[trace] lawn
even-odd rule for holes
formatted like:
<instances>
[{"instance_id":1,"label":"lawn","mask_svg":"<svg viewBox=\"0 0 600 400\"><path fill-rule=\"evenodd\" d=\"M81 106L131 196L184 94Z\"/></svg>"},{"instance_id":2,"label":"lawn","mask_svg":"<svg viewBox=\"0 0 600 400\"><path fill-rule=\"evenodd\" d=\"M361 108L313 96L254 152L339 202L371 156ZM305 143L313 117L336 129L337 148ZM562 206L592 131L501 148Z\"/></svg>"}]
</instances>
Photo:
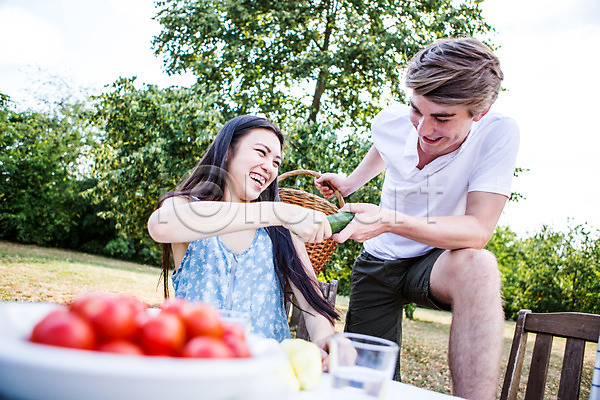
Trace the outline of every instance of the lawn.
<instances>
[{"instance_id":1,"label":"lawn","mask_svg":"<svg viewBox=\"0 0 600 400\"><path fill-rule=\"evenodd\" d=\"M59 249L51 249L0 241L0 300L5 301L34 301L66 303L87 292L130 293L151 305L159 305L163 300L160 270L155 267ZM451 319L450 313L417 308L414 320L404 320L403 326L404 338L402 350L402 373L404 382L444 393L451 393L451 381L447 366L447 351L448 335ZM556 398L564 344L564 340L555 340L547 387L546 398ZM589 344L586 348L584 375L580 399L588 399L596 350L596 346ZM512 320L505 323L504 338L503 372L507 360L515 325ZM336 305L343 316L347 308L347 298L338 295ZM336 330L342 330L343 319L336 326ZM521 380L525 386L527 370ZM533 338L528 341L530 350L533 346Z\"/></svg>"}]
</instances>

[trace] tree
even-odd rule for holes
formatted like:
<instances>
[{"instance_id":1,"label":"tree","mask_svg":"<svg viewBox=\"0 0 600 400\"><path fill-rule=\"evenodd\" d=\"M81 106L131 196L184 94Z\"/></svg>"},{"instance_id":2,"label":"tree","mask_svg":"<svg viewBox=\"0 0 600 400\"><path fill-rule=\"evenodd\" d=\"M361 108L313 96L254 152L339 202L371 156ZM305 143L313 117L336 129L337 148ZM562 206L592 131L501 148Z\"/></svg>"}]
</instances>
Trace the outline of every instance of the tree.
<instances>
[{"instance_id":1,"label":"tree","mask_svg":"<svg viewBox=\"0 0 600 400\"><path fill-rule=\"evenodd\" d=\"M143 262L158 264L159 249L149 236L146 227L147 219L155 208L160 197L169 191L173 191L182 178L200 160L222 123L222 116L214 107L214 96L207 96L193 88L173 88L161 89L153 85L146 85L139 89L134 87L134 79L121 79L114 83L111 90L99 96L97 100L94 122L103 132L99 138L100 143L94 155L94 173L99 184L89 192L98 202L105 201L109 206L103 217L114 221L119 237L113 244L115 255Z\"/></svg>"},{"instance_id":2,"label":"tree","mask_svg":"<svg viewBox=\"0 0 600 400\"><path fill-rule=\"evenodd\" d=\"M532 236L522 239L517 238L515 233L504 227L498 228L486 248L496 254L503 282L502 292L505 303L504 307L507 318L516 318L520 309L530 309L536 312L574 311L596 313L600 312L600 240L599 231L591 232L583 225L572 227L566 232L556 232L546 226Z\"/></svg>"},{"instance_id":3,"label":"tree","mask_svg":"<svg viewBox=\"0 0 600 400\"><path fill-rule=\"evenodd\" d=\"M378 110L385 94L404 99L400 84L401 69L409 58L425 44L438 37L483 34L491 29L484 21L478 4L483 0L469 0L458 3L452 0L291 0L270 1L264 0L164 0L157 3L159 10L155 18L164 27L153 43L156 54L163 56L167 72L176 73L187 71L194 73L199 84L219 94L218 101L224 112L243 113L250 111L264 112L278 120L291 117L299 117L307 121L328 121L336 127L347 125L364 128Z\"/></svg>"},{"instance_id":4,"label":"tree","mask_svg":"<svg viewBox=\"0 0 600 400\"><path fill-rule=\"evenodd\" d=\"M18 112L13 110L9 98L0 94L0 181L0 237L4 239L47 246L81 249L98 253L106 243L104 238L114 233L110 223L102 223L94 216L99 207L91 205L89 200L82 196L82 192L96 183L81 174L82 156L91 147L91 132L87 123L87 109L84 103L76 102L72 103L66 102L57 103L53 113L29 111Z\"/></svg>"},{"instance_id":5,"label":"tree","mask_svg":"<svg viewBox=\"0 0 600 400\"><path fill-rule=\"evenodd\" d=\"M155 18L164 27L153 42L156 55L163 55L167 73L192 72L197 78L196 89L217 94L216 105L226 117L251 112L262 112L281 125L290 137L281 172L301 168L349 173L356 165L347 159L360 160L370 146L368 137L363 135L370 121L390 95L402 101L401 71L407 60L426 44L439 37L483 34L491 29L482 18L478 0L468 0L459 4L451 0L314 0L285 0L276 2L259 0L221 1L213 0L164 0L157 3L159 10ZM327 279L336 278L340 280L340 292L349 292L349 266L360 250L360 245L354 242L340 245L324 273ZM381 176L352 196L351 201L378 203ZM297 181L296 186L303 190L314 191L313 184ZM318 159L308 158L306 154L319 154Z\"/></svg>"}]
</instances>

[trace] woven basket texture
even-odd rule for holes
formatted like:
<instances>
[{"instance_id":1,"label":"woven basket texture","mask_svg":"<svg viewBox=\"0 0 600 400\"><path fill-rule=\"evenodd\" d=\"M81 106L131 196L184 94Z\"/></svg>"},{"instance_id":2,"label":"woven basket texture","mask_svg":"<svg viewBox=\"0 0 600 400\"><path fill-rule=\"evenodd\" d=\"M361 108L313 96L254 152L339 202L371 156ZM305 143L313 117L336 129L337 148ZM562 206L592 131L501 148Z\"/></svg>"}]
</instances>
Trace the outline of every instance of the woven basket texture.
<instances>
[{"instance_id":1,"label":"woven basket texture","mask_svg":"<svg viewBox=\"0 0 600 400\"><path fill-rule=\"evenodd\" d=\"M337 213L339 209L336 205L321 197L298 189L279 187L279 194L282 202L298 205L307 208L323 212L324 214L329 215ZM326 239L325 241L317 243L305 243L307 251L314 270L317 275L321 272L331 257L337 245L337 243L331 239ZM279 186L282 180L288 177L298 175L311 175L315 177L321 176L317 172L306 170L294 170L281 175L278 179ZM341 206L343 206L343 199L337 191L336 196Z\"/></svg>"}]
</instances>

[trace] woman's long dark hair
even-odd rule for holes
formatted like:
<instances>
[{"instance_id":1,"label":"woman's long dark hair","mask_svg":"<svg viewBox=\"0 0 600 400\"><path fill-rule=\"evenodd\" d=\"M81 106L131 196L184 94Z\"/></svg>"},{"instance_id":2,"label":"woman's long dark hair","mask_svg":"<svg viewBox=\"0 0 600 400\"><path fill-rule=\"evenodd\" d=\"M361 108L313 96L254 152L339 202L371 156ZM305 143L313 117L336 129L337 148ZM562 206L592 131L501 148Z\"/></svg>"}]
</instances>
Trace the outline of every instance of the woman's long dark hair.
<instances>
[{"instance_id":1,"label":"woman's long dark hair","mask_svg":"<svg viewBox=\"0 0 600 400\"><path fill-rule=\"evenodd\" d=\"M278 138L283 149L284 143L284 137L278 126L263 117L248 115L242 115L229 120L220 130L206 153L190 174L179 186L176 191L169 192L159 200L159 207L165 199L176 196L184 196L194 200L215 201L222 201L227 177L227 159L235 154L240 139L254 129L266 129L272 131ZM282 289L289 283L295 286L314 309L331 321L339 317L333 306L325 300L305 270L295 249L290 231L282 226L269 226L266 230L273 244L273 258L275 270ZM163 244L162 259L161 263L165 298L169 298L168 280L171 263L171 244ZM276 178L260 195L256 201L280 201L277 180ZM286 298L292 295L284 291Z\"/></svg>"}]
</instances>

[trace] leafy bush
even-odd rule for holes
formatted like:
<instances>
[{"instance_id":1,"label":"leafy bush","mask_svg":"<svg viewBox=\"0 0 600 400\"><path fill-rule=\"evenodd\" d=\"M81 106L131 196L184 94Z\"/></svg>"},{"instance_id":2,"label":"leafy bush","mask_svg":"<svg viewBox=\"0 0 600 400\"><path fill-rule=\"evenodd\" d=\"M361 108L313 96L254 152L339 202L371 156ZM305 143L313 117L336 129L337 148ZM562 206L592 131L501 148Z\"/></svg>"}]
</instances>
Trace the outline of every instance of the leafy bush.
<instances>
[{"instance_id":1,"label":"leafy bush","mask_svg":"<svg viewBox=\"0 0 600 400\"><path fill-rule=\"evenodd\" d=\"M590 232L584 224L570 228L566 233L554 231L545 225L541 231L530 237L523 239L518 239L515 234L505 227L498 228L487 248L497 255L503 283L502 293L505 303L505 313L507 318L516 318L520 309L530 309L535 312L573 311L595 313L600 313L600 239L597 231Z\"/></svg>"},{"instance_id":2,"label":"leafy bush","mask_svg":"<svg viewBox=\"0 0 600 400\"><path fill-rule=\"evenodd\" d=\"M86 114L82 104L64 104L52 115L32 111L18 112L11 110L9 98L3 95L0 99L0 188L0 238L45 246L84 249L91 252L100 253L107 237L114 236L114 226L109 222L102 222L95 213L103 204L94 205L82 194L95 184L95 180L81 176L79 168L86 151L91 146L90 133L85 122Z\"/></svg>"},{"instance_id":3,"label":"leafy bush","mask_svg":"<svg viewBox=\"0 0 600 400\"><path fill-rule=\"evenodd\" d=\"M97 203L107 203L106 210L100 215L115 222L118 238L105 249L113 254L158 266L160 262L160 247L149 237L146 227L147 220L163 194L174 189L184 175L199 161L222 123L222 115L212 107L212 97L202 92L200 88L174 88L161 89L150 84L139 89L134 86L134 79L121 79L113 84L112 90L98 97L93 121L102 132L99 145L95 150L93 170L98 179L98 184L90 193Z\"/></svg>"}]
</instances>

